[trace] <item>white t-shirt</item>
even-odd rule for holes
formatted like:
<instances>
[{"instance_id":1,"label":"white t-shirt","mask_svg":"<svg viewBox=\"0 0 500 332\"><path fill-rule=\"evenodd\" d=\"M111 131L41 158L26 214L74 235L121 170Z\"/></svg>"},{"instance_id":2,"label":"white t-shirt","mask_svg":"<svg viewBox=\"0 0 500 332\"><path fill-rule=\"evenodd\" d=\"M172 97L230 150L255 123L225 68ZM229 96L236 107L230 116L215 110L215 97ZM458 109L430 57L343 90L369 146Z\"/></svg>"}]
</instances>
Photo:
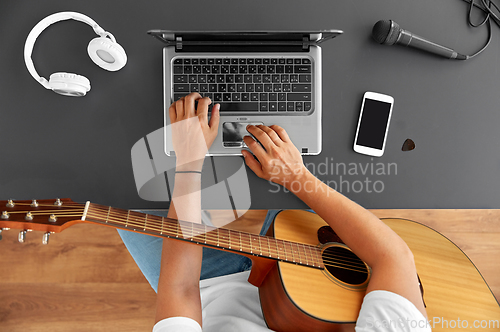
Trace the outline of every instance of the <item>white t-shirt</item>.
<instances>
[{"instance_id":1,"label":"white t-shirt","mask_svg":"<svg viewBox=\"0 0 500 332\"><path fill-rule=\"evenodd\" d=\"M249 271L208 279L200 281L200 287L202 307L203 332L233 332L237 331L250 332L270 331L266 326L260 305L258 289L247 282L250 271ZM365 296L356 327L356 332L395 331L427 331L431 330L422 314L412 303L403 297L387 291L373 291ZM170 317L159 322L153 327L153 332L202 332L201 327L197 322L189 318L181 317Z\"/></svg>"}]
</instances>

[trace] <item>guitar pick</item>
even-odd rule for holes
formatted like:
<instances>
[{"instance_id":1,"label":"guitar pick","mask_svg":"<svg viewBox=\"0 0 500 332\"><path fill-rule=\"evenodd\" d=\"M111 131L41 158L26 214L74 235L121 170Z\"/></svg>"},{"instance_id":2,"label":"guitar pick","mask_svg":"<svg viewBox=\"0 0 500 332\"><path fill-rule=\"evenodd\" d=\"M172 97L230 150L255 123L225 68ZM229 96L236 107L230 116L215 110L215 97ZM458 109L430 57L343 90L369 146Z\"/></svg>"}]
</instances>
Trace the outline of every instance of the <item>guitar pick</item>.
<instances>
[{"instance_id":1,"label":"guitar pick","mask_svg":"<svg viewBox=\"0 0 500 332\"><path fill-rule=\"evenodd\" d=\"M410 138L406 139L402 147L402 151L410 151L414 149L415 148L415 144Z\"/></svg>"}]
</instances>

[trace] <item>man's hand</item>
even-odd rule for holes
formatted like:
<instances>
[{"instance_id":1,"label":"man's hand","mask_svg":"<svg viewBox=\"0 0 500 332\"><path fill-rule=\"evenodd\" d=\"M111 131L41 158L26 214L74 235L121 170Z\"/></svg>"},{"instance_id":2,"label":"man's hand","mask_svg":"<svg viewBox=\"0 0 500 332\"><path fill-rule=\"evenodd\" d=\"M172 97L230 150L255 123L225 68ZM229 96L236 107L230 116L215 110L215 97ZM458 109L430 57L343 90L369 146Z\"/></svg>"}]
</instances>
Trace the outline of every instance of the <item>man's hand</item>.
<instances>
[{"instance_id":1,"label":"man's hand","mask_svg":"<svg viewBox=\"0 0 500 332\"><path fill-rule=\"evenodd\" d=\"M200 94L196 93L192 93L171 104L169 111L169 115L171 124L173 145L177 160L177 166L193 167L189 170L200 170L205 156L217 135L220 116L219 115L219 104L215 105L212 110L210 121L208 121L208 106L212 103L208 97L202 98ZM199 102L196 110L195 106L195 101Z\"/></svg>"},{"instance_id":2,"label":"man's hand","mask_svg":"<svg viewBox=\"0 0 500 332\"><path fill-rule=\"evenodd\" d=\"M250 136L245 136L244 141L248 147L258 159L258 162L247 150L241 150L247 166L260 177L282 185L287 188L290 188L293 182L300 179L309 172L303 163L303 159L298 149L294 146L285 130L279 126L273 125L269 127L262 125L255 126L251 125L246 128L262 145L262 146Z\"/></svg>"}]
</instances>

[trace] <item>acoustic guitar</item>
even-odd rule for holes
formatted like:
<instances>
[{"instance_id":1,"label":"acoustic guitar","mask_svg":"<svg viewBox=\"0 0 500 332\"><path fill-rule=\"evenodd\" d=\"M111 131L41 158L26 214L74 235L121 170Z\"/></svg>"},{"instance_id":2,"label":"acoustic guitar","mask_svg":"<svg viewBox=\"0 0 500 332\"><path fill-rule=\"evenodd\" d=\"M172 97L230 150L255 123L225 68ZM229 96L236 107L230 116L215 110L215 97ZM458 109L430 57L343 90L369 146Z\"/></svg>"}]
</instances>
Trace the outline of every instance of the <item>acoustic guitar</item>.
<instances>
[{"instance_id":1,"label":"acoustic guitar","mask_svg":"<svg viewBox=\"0 0 500 332\"><path fill-rule=\"evenodd\" d=\"M76 223L87 222L177 240L235 253L249 257L253 262L249 282L258 287L263 313L269 328L278 331L353 331L371 273L370 268L353 253L317 214L300 210L290 210L279 212L266 237L223 228L217 228L90 203L82 204L66 199L31 201L0 201L0 228L20 229L19 240L23 243L26 232L30 230L43 231L45 244L50 234L59 232ZM408 245L413 252L428 315L429 325L435 331L459 328L463 330L500 331L500 307L488 286L474 265L460 249L445 237L427 226L406 219L383 219Z\"/></svg>"}]
</instances>

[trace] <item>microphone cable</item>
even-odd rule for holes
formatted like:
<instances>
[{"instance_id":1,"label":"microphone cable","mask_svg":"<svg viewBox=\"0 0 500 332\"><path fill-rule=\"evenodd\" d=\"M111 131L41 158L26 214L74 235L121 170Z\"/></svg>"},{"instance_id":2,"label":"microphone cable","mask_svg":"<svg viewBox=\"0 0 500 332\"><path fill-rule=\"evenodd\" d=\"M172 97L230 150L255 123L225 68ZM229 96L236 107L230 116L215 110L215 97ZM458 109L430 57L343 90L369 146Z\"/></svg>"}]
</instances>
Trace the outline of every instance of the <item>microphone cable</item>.
<instances>
[{"instance_id":1,"label":"microphone cable","mask_svg":"<svg viewBox=\"0 0 500 332\"><path fill-rule=\"evenodd\" d=\"M498 15L500 11L499 7L490 0L479 0L477 4L475 0L462 0L469 4L468 13L468 23L471 27L476 28L480 27L487 24L488 30L488 39L486 43L480 50L475 53L471 55L466 55L466 60L474 57L481 53L488 47L492 39L492 35L491 20L500 28L500 19ZM482 11L485 15L483 21L477 24L472 22L472 11L474 7ZM494 12L496 9L497 13Z\"/></svg>"}]
</instances>

